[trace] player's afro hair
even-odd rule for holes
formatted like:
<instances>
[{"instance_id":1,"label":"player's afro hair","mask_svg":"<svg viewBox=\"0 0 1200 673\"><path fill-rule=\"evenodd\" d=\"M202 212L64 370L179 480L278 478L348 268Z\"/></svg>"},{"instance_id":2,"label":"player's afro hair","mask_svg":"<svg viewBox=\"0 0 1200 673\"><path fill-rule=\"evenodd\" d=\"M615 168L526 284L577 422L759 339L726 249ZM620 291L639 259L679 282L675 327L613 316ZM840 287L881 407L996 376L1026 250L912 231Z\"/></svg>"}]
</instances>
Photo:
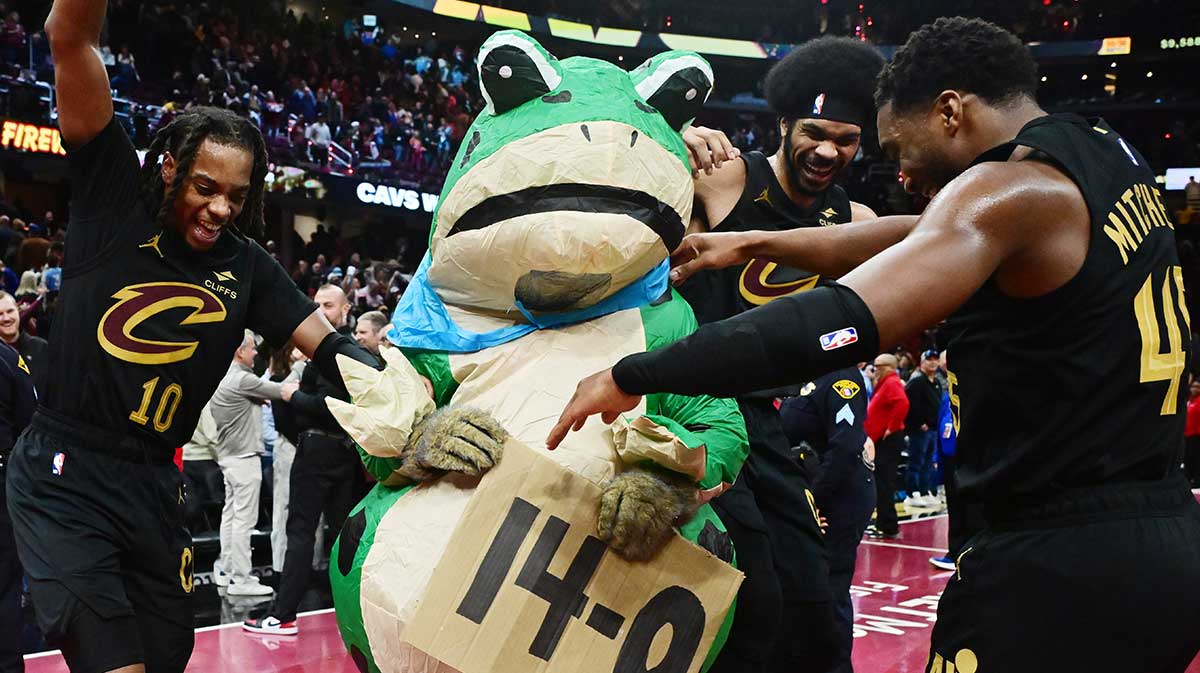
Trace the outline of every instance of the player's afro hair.
<instances>
[{"instance_id":1,"label":"player's afro hair","mask_svg":"<svg viewBox=\"0 0 1200 673\"><path fill-rule=\"evenodd\" d=\"M764 87L767 100L772 110L782 118L795 119L808 117L815 97L822 93L843 98L856 107L869 111L873 109L872 97L875 79L884 65L884 58L871 46L854 38L825 36L807 42L794 49L768 72Z\"/></svg>"},{"instance_id":2,"label":"player's afro hair","mask_svg":"<svg viewBox=\"0 0 1200 673\"><path fill-rule=\"evenodd\" d=\"M977 95L992 104L1003 104L1023 95L1035 98L1038 82L1037 67L1029 50L1015 35L996 25L978 18L943 17L914 31L880 74L875 94L875 103L879 107L891 102L898 110L910 110L918 104L930 102L945 90L951 89Z\"/></svg>"}]
</instances>

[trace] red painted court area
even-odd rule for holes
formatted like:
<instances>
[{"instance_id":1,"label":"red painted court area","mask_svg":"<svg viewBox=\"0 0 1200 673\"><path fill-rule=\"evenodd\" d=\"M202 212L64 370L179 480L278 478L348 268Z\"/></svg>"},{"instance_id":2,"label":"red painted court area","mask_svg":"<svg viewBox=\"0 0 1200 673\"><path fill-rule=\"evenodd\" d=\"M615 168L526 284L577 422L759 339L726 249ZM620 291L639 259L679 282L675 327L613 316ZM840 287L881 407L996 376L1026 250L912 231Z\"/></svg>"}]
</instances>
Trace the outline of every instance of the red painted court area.
<instances>
[{"instance_id":1,"label":"red painted court area","mask_svg":"<svg viewBox=\"0 0 1200 673\"><path fill-rule=\"evenodd\" d=\"M938 598L952 571L939 571L928 564L928 558L945 552L947 519L943 516L902 523L902 538L896 541L864 541L860 549L854 584L856 623L853 663L858 673L918 673L924 670ZM332 610L324 610L300 616L301 635L293 637L264 637L245 633L235 624L198 629L195 648L188 673L226 673L234 671L254 671L264 673L358 673L340 641ZM48 653L26 657L27 673L68 673L60 655ZM1200 673L1199 656L1186 673Z\"/></svg>"}]
</instances>

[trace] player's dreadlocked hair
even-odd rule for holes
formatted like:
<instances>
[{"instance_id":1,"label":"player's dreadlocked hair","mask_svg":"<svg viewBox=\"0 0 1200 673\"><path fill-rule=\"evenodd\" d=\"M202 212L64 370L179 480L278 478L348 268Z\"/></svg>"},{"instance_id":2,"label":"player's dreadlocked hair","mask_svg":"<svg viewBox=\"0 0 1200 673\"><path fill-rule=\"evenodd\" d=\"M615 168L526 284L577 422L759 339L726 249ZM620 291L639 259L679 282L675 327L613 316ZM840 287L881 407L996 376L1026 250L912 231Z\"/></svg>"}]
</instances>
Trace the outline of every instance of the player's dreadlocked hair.
<instances>
[{"instance_id":1,"label":"player's dreadlocked hair","mask_svg":"<svg viewBox=\"0 0 1200 673\"><path fill-rule=\"evenodd\" d=\"M811 40L797 47L769 70L764 84L765 94L770 107L777 115L790 120L809 117L815 97L823 93L832 97L836 96L873 115L872 95L876 76L884 65L884 59L872 46L853 38L827 36Z\"/></svg>"},{"instance_id":2,"label":"player's dreadlocked hair","mask_svg":"<svg viewBox=\"0 0 1200 673\"><path fill-rule=\"evenodd\" d=\"M232 223L234 231L243 235L254 235L263 231L263 203L268 160L265 143L259 130L247 119L225 109L205 106L199 106L187 110L157 132L149 148L141 170L142 176L141 189L147 204L159 204L155 219L165 227L172 217L172 208L190 172L196 152L206 138L222 145L243 148L252 153L254 161L250 179L250 189L244 206L236 220ZM162 180L160 161L165 151L175 159L176 172L171 184L166 186Z\"/></svg>"},{"instance_id":3,"label":"player's dreadlocked hair","mask_svg":"<svg viewBox=\"0 0 1200 673\"><path fill-rule=\"evenodd\" d=\"M978 18L944 17L923 26L912 33L880 75L875 94L876 105L880 107L891 102L897 110L906 111L921 103L929 103L943 91L950 89L974 94L993 104L1003 104L1023 95L1035 98L1038 81L1036 64L1028 48L1013 34L996 25Z\"/></svg>"}]
</instances>

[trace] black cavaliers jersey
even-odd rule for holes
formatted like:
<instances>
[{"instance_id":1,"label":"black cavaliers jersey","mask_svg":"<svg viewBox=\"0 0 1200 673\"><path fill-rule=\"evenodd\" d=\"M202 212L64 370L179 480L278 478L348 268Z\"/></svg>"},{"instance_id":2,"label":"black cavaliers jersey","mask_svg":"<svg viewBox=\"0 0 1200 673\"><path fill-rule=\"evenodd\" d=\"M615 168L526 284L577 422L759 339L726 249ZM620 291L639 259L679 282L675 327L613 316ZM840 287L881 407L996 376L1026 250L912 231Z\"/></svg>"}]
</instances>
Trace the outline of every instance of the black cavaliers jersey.
<instances>
[{"instance_id":1,"label":"black cavaliers jersey","mask_svg":"<svg viewBox=\"0 0 1200 673\"><path fill-rule=\"evenodd\" d=\"M132 434L166 450L181 446L191 437L201 410L224 375L246 327L260 333L271 343L281 345L316 307L295 287L278 263L257 244L226 231L208 253L195 253L175 231L159 227L139 195L139 169L136 151L115 119L95 138L69 154L71 178L71 214L66 241L62 284L48 356L42 405L65 422L77 421L110 431Z\"/></svg>"},{"instance_id":2,"label":"black cavaliers jersey","mask_svg":"<svg viewBox=\"0 0 1200 673\"><path fill-rule=\"evenodd\" d=\"M851 210L849 198L840 186L833 185L818 196L810 208L802 208L794 203L782 189L766 156L760 152L751 152L741 156L746 166L746 180L744 189L735 207L723 221L709 224L712 231L782 231L805 227L828 226L851 221ZM782 297L796 294L815 288L822 279L817 274L759 259L752 259L745 265L700 272L689 278L678 290L692 306L700 324L719 321ZM774 389L755 396L777 397L797 394L798 387Z\"/></svg>"},{"instance_id":3,"label":"black cavaliers jersey","mask_svg":"<svg viewBox=\"0 0 1200 673\"><path fill-rule=\"evenodd\" d=\"M1036 150L1030 159L1054 164L1078 185L1092 217L1088 255L1077 275L1062 287L1039 298L1017 299L1001 294L992 278L947 322L950 396L958 434L958 475L964 495L990 502L1107 483L1162 479L1180 461L1186 410L1185 368L1188 362L1190 329L1173 227L1147 161L1102 120L1051 114L1028 123L1011 143L988 152L975 161L1005 161L1017 145Z\"/></svg>"},{"instance_id":4,"label":"black cavaliers jersey","mask_svg":"<svg viewBox=\"0 0 1200 673\"><path fill-rule=\"evenodd\" d=\"M766 156L759 152L751 152L742 156L747 171L745 187L735 207L722 222L709 224L712 231L779 231L849 222L851 217L850 201L842 187L834 185L818 196L811 208L801 208L790 199L780 185ZM799 293L817 287L820 277L813 273L756 259L744 265L694 274L679 290L693 307L698 321L702 324L724 319L781 297Z\"/></svg>"}]
</instances>

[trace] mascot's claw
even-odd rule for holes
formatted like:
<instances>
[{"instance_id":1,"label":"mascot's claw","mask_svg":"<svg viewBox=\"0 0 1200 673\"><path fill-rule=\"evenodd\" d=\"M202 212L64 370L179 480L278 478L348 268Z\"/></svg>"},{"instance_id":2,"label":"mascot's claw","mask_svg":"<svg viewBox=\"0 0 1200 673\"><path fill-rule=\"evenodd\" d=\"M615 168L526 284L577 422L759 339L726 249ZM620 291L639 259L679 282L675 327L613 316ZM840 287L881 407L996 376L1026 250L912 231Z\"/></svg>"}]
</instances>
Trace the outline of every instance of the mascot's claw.
<instances>
[{"instance_id":1,"label":"mascot's claw","mask_svg":"<svg viewBox=\"0 0 1200 673\"><path fill-rule=\"evenodd\" d=\"M463 473L474 476L483 474L500 460L504 444L509 435L491 415L480 410L467 407L445 407L429 415L414 428L412 440L402 455L403 463L411 466L406 473L418 480L446 471ZM423 477L415 476L424 473Z\"/></svg>"},{"instance_id":2,"label":"mascot's claw","mask_svg":"<svg viewBox=\"0 0 1200 673\"><path fill-rule=\"evenodd\" d=\"M364 451L374 456L399 456L409 443L416 424L434 411L435 405L422 378L398 349L386 348L381 352L388 367L381 371L342 355L337 355L337 364L353 403L348 403L332 398L326 398L327 407L339 423Z\"/></svg>"},{"instance_id":3,"label":"mascot's claw","mask_svg":"<svg viewBox=\"0 0 1200 673\"><path fill-rule=\"evenodd\" d=\"M668 540L676 520L688 512L695 499L695 486L682 477L675 479L639 468L633 468L617 476L606 485L601 496L597 528L599 537L624 557L633 561L648 561Z\"/></svg>"}]
</instances>

